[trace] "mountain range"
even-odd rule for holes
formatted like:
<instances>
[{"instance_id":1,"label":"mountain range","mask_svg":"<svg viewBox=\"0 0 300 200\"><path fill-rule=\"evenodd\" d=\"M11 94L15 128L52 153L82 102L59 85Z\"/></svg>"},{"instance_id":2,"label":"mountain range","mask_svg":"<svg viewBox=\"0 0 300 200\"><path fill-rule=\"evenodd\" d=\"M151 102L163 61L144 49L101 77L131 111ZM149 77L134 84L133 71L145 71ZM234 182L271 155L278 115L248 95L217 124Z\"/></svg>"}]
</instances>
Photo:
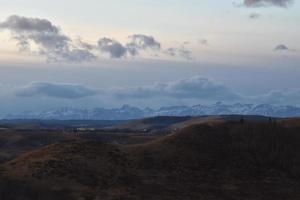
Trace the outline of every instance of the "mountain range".
<instances>
[{"instance_id":1,"label":"mountain range","mask_svg":"<svg viewBox=\"0 0 300 200\"><path fill-rule=\"evenodd\" d=\"M124 120L137 119L156 116L192 116L215 115L230 115L234 114L241 115L258 115L276 117L300 117L300 108L295 106L279 106L267 104L243 104L239 103L231 104L225 104L218 102L211 105L178 106L162 107L158 109L144 108L140 108L124 105L122 107L110 109L104 108L82 109L65 107L65 108L50 109L36 112L32 111L26 111L19 113L8 114L3 118L8 119L29 119L52 120Z\"/></svg>"}]
</instances>

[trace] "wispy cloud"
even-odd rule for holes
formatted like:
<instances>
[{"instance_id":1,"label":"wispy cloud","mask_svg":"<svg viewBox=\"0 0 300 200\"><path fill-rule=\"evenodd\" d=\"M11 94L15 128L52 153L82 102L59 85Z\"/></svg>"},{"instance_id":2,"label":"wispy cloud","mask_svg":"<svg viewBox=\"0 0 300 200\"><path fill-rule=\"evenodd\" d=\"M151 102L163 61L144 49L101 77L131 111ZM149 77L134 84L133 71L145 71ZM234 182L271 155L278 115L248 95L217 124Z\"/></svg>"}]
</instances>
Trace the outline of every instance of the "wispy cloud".
<instances>
[{"instance_id":1,"label":"wispy cloud","mask_svg":"<svg viewBox=\"0 0 300 200\"><path fill-rule=\"evenodd\" d=\"M183 43L176 47L172 47L168 48L164 51L165 53L166 54L172 57L179 57L183 58L187 60L191 60L193 59L192 52L192 51L187 48L186 45L188 43Z\"/></svg>"}]
</instances>

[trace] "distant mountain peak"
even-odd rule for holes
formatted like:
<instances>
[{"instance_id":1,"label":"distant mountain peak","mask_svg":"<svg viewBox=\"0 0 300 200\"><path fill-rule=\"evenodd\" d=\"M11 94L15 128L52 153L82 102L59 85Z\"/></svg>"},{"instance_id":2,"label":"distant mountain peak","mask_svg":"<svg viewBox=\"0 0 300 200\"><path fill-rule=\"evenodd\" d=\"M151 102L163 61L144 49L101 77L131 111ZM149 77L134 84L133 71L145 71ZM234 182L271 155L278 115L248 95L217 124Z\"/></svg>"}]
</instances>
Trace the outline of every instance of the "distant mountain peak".
<instances>
[{"instance_id":1,"label":"distant mountain peak","mask_svg":"<svg viewBox=\"0 0 300 200\"><path fill-rule=\"evenodd\" d=\"M37 112L30 111L26 111L19 113L6 115L4 119L35 119L48 120L52 119L61 120L124 120L135 119L158 116L190 116L213 115L229 115L233 114L244 115L259 115L275 117L300 117L300 108L295 106L277 106L269 104L257 104L259 105L238 103L230 104L225 104L221 102L217 102L212 105L204 105L200 104L192 106L165 106L158 109L147 108L143 109L126 104L119 108L110 109L102 108L86 109L64 107Z\"/></svg>"}]
</instances>

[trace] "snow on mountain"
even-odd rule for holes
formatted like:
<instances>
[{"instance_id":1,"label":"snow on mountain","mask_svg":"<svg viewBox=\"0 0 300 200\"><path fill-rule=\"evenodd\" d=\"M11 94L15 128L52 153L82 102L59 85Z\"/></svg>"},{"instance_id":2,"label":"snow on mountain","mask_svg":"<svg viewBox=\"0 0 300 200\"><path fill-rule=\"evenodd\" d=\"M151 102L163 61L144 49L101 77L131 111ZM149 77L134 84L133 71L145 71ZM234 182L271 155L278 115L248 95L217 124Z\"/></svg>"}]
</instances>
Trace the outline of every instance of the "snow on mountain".
<instances>
[{"instance_id":1,"label":"snow on mountain","mask_svg":"<svg viewBox=\"0 0 300 200\"><path fill-rule=\"evenodd\" d=\"M237 104L224 104L220 102L215 103L217 104L209 105L179 106L162 107L158 109L154 109L148 108L142 109L135 107L125 105L120 108L108 109L104 108L84 109L65 108L53 109L37 112L27 111L15 114L10 114L5 117L5 119L36 119L49 120L53 119L62 120L123 120L134 119L157 116L190 116L213 115L229 115L233 114L252 115L259 115L277 117L300 117L300 108L293 106L276 106L268 104L261 104L257 105L236 103Z\"/></svg>"}]
</instances>

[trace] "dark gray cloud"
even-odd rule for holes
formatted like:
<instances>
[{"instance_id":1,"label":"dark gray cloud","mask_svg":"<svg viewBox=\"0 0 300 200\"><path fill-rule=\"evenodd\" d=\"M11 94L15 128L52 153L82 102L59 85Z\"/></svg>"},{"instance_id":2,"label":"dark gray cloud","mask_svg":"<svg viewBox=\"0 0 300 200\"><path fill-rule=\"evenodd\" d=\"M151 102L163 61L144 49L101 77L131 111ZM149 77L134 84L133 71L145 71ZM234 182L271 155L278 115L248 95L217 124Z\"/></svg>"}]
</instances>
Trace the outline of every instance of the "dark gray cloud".
<instances>
[{"instance_id":1,"label":"dark gray cloud","mask_svg":"<svg viewBox=\"0 0 300 200\"><path fill-rule=\"evenodd\" d=\"M34 18L30 18L14 15L9 17L4 21L0 23L0 29L5 29L11 32L13 37L18 43L20 50L30 50L32 42L38 46L38 52L42 55L46 56L49 61L59 61L78 62L94 60L97 57L87 49L83 48L79 48L74 45L72 40L61 32L60 28L54 25L49 21L45 19Z\"/></svg>"},{"instance_id":2,"label":"dark gray cloud","mask_svg":"<svg viewBox=\"0 0 300 200\"><path fill-rule=\"evenodd\" d=\"M274 6L283 7L287 7L293 3L293 0L244 0L244 2L243 4L247 7L261 7Z\"/></svg>"},{"instance_id":3,"label":"dark gray cloud","mask_svg":"<svg viewBox=\"0 0 300 200\"><path fill-rule=\"evenodd\" d=\"M23 87L19 88L15 91L16 96L23 97L44 96L52 97L54 98L58 98L73 99L86 97L91 96L93 96L97 94L96 90L83 85L70 84L60 83L38 82L33 82Z\"/></svg>"},{"instance_id":4,"label":"dark gray cloud","mask_svg":"<svg viewBox=\"0 0 300 200\"><path fill-rule=\"evenodd\" d=\"M144 35L140 34L136 34L128 37L129 38L129 42L126 45L127 49L130 54L134 56L138 54L140 50L152 49L153 50L160 50L161 48L161 44L152 36Z\"/></svg>"},{"instance_id":5,"label":"dark gray cloud","mask_svg":"<svg viewBox=\"0 0 300 200\"><path fill-rule=\"evenodd\" d=\"M195 76L187 79L183 79L171 82L163 83L156 83L152 85L136 87L125 87L115 88L111 90L111 93L119 97L126 98L141 98L162 97L184 99L214 100L218 101L219 100L225 101L230 100L236 100L241 99L241 96L230 89L224 85L208 79L199 76Z\"/></svg>"},{"instance_id":6,"label":"dark gray cloud","mask_svg":"<svg viewBox=\"0 0 300 200\"><path fill-rule=\"evenodd\" d=\"M58 34L60 32L59 28L55 26L49 21L44 19L34 18L28 18L15 15L12 15L5 20L7 21L2 22L0 25L1 28L6 28L12 30L16 32L26 32L24 33L31 32L39 32L54 33Z\"/></svg>"},{"instance_id":7,"label":"dark gray cloud","mask_svg":"<svg viewBox=\"0 0 300 200\"><path fill-rule=\"evenodd\" d=\"M125 44L124 45L116 40L109 38L103 37L105 38L100 38L98 42L98 49L99 49L103 52L108 54L111 58L122 58L128 56L137 56L143 51L147 50L147 49L161 53L161 45L153 36L149 36L140 34L136 34L128 37L129 41ZM191 51L187 50L184 45L179 46L181 47L175 48L170 48L164 51L163 52L174 57L179 56L177 57L182 57L186 59L192 59L191 55ZM92 46L85 43L84 44L81 40L81 45L86 46L86 48L93 48Z\"/></svg>"},{"instance_id":8,"label":"dark gray cloud","mask_svg":"<svg viewBox=\"0 0 300 200\"><path fill-rule=\"evenodd\" d=\"M129 40L126 45L124 45L117 41L113 39L107 38L102 38L98 41L98 45L101 51L109 54L111 58L121 58L127 55L135 56L139 55L140 51L143 50L149 49L154 50L160 50L161 46L161 44L155 40L154 36L149 36L140 34L136 34L128 37Z\"/></svg>"},{"instance_id":9,"label":"dark gray cloud","mask_svg":"<svg viewBox=\"0 0 300 200\"><path fill-rule=\"evenodd\" d=\"M127 49L119 42L115 40L108 38L102 38L98 40L98 45L101 51L109 54L111 58L120 58L126 55L127 51Z\"/></svg>"},{"instance_id":10,"label":"dark gray cloud","mask_svg":"<svg viewBox=\"0 0 300 200\"><path fill-rule=\"evenodd\" d=\"M277 45L274 49L274 51L289 51L290 50L287 46L283 44L281 44Z\"/></svg>"}]
</instances>

